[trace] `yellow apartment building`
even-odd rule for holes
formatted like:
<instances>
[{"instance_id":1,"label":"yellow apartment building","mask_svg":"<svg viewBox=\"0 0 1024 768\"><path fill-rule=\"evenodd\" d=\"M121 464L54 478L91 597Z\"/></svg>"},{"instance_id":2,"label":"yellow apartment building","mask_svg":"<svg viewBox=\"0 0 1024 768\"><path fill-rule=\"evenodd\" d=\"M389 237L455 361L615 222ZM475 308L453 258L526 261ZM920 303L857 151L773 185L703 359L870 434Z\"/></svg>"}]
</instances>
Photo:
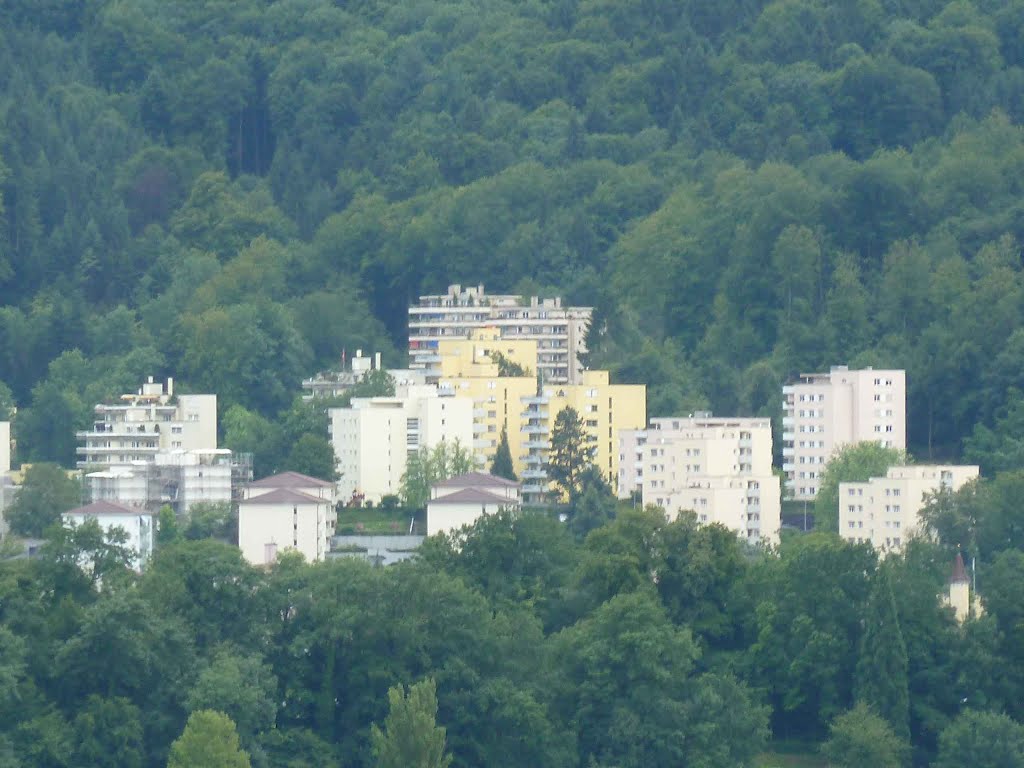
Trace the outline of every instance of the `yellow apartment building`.
<instances>
[{"instance_id":1,"label":"yellow apartment building","mask_svg":"<svg viewBox=\"0 0 1024 768\"><path fill-rule=\"evenodd\" d=\"M550 487L545 470L553 427L559 411L569 406L576 410L590 435L594 462L614 489L619 475L619 430L644 428L646 421L646 386L610 384L608 371L584 371L578 384L543 384L538 392L538 383L530 364L536 359L536 341L502 338L495 328L475 329L468 339L441 340L438 345L438 360L433 362L439 373L439 391L473 399L473 446L480 466L487 467L493 459L503 426L507 431L515 472L523 482L523 499L529 503L543 499ZM527 376L501 376L494 352L529 372Z\"/></svg>"}]
</instances>

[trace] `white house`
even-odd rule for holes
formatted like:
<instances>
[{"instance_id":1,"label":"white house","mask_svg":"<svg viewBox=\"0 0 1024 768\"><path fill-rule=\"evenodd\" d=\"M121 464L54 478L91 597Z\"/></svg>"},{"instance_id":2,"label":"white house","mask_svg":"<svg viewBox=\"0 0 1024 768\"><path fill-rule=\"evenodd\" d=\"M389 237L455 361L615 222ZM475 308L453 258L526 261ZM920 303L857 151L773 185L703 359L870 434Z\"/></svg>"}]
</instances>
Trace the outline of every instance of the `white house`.
<instances>
[{"instance_id":1,"label":"white house","mask_svg":"<svg viewBox=\"0 0 1024 768\"><path fill-rule=\"evenodd\" d=\"M126 545L136 552L131 565L136 570L143 569L153 553L155 527L153 514L144 510L134 509L108 501L98 501L87 505L67 511L63 515L64 524L79 526L88 520L96 520L102 529L107 532L116 527L121 528L127 535Z\"/></svg>"},{"instance_id":2,"label":"white house","mask_svg":"<svg viewBox=\"0 0 1024 768\"><path fill-rule=\"evenodd\" d=\"M295 472L286 472L249 483L238 506L239 546L245 558L255 565L269 565L276 561L278 554L290 549L300 552L311 562L326 559L334 533L336 520L334 484Z\"/></svg>"},{"instance_id":3,"label":"white house","mask_svg":"<svg viewBox=\"0 0 1024 768\"><path fill-rule=\"evenodd\" d=\"M520 484L503 478L480 472L472 472L442 481L431 488L431 499L427 505L427 535L433 535L439 532L454 530L473 523L483 515L493 514L504 508L518 509L521 505Z\"/></svg>"}]
</instances>

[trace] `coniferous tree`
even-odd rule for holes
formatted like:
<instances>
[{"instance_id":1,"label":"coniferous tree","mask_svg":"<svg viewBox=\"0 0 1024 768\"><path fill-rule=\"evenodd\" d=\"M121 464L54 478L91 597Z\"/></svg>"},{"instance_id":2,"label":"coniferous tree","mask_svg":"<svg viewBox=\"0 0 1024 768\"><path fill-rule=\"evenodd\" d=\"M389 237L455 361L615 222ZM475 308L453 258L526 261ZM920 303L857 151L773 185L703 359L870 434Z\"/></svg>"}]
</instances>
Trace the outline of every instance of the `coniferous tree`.
<instances>
[{"instance_id":1,"label":"coniferous tree","mask_svg":"<svg viewBox=\"0 0 1024 768\"><path fill-rule=\"evenodd\" d=\"M575 409L567 405L557 415L552 433L550 450L547 469L550 479L563 489L571 500L579 493L583 472L590 465L593 451L589 444L590 440L583 420Z\"/></svg>"},{"instance_id":2,"label":"coniferous tree","mask_svg":"<svg viewBox=\"0 0 1024 768\"><path fill-rule=\"evenodd\" d=\"M888 722L896 735L905 741L909 739L909 724L908 655L900 625L889 570L883 564L876 573L873 588L865 608L864 631L855 676L855 699L864 703Z\"/></svg>"},{"instance_id":3,"label":"coniferous tree","mask_svg":"<svg viewBox=\"0 0 1024 768\"><path fill-rule=\"evenodd\" d=\"M514 481L518 480L513 467L512 457L508 441L507 429L503 427L497 449L491 465L490 471L492 475Z\"/></svg>"}]
</instances>

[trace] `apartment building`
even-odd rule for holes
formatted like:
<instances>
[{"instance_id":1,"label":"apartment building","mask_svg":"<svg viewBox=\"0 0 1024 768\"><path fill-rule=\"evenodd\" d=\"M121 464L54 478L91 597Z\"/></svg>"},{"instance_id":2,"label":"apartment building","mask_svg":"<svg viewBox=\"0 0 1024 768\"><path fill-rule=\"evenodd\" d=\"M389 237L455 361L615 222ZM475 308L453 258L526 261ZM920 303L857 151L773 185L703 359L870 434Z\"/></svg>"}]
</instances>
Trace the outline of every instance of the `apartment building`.
<instances>
[{"instance_id":1,"label":"apartment building","mask_svg":"<svg viewBox=\"0 0 1024 768\"><path fill-rule=\"evenodd\" d=\"M673 516L684 510L693 511L701 523L719 523L733 530L750 542L777 542L781 520L781 498L779 478L772 473L772 439L770 418L716 418L707 413L688 417L651 419L650 429L641 434L623 433L620 438L620 461L638 454L641 467L635 476L641 487L643 503L660 506Z\"/></svg>"},{"instance_id":2,"label":"apartment building","mask_svg":"<svg viewBox=\"0 0 1024 768\"><path fill-rule=\"evenodd\" d=\"M80 526L88 520L95 520L104 532L108 533L114 528L120 528L127 536L126 544L134 553L130 566L140 572L145 566L153 554L156 527L154 521L154 514L149 511L129 508L123 505L107 501L97 501L62 513L62 518L65 526ZM91 568L92 562L86 559L79 562L83 568Z\"/></svg>"},{"instance_id":3,"label":"apartment building","mask_svg":"<svg viewBox=\"0 0 1024 768\"><path fill-rule=\"evenodd\" d=\"M482 285L464 288L458 284L449 286L446 294L420 296L418 304L409 308L409 351L411 368L428 369L439 361L439 343L446 339L467 339L474 328L497 327L503 340L528 339L537 342L534 362L530 367L546 382L554 384L581 383L584 367L581 358L586 352L586 335L592 313L590 307L563 307L560 298L546 299L508 295L487 295Z\"/></svg>"},{"instance_id":4,"label":"apartment building","mask_svg":"<svg viewBox=\"0 0 1024 768\"><path fill-rule=\"evenodd\" d=\"M122 395L117 404L99 404L95 406L95 419L91 429L75 433L79 442L77 467L87 471L139 461L152 461L157 453L175 450L217 449L217 397L212 394L174 395L173 379L168 378L166 386L150 377L137 392Z\"/></svg>"},{"instance_id":5,"label":"apartment building","mask_svg":"<svg viewBox=\"0 0 1024 768\"><path fill-rule=\"evenodd\" d=\"M877 442L885 447L906 449L906 386L904 370L850 370L845 366L833 366L828 373L801 374L798 382L783 387L784 405L782 448L786 487L794 499L808 501L816 498L825 466L834 452L845 445L860 442Z\"/></svg>"},{"instance_id":6,"label":"apartment building","mask_svg":"<svg viewBox=\"0 0 1024 768\"><path fill-rule=\"evenodd\" d=\"M869 542L879 551L899 551L910 536L919 531L919 514L927 495L945 489L955 491L979 476L979 467L968 465L911 465L890 467L884 478L871 478L865 482L843 482L839 484L839 532L841 537L856 542Z\"/></svg>"},{"instance_id":7,"label":"apartment building","mask_svg":"<svg viewBox=\"0 0 1024 768\"><path fill-rule=\"evenodd\" d=\"M398 495L409 454L417 452L421 447L433 448L442 441L453 443L457 441L468 449L473 445L473 402L470 398L439 391L437 387L429 385L410 385L396 389L395 397L354 398L349 408L329 408L330 425L329 430L341 477L338 485L340 497L344 502L353 499L378 503L385 495Z\"/></svg>"},{"instance_id":8,"label":"apartment building","mask_svg":"<svg viewBox=\"0 0 1024 768\"><path fill-rule=\"evenodd\" d=\"M592 451L592 462L602 473L613 490L617 490L620 463L619 434L622 430L636 430L646 424L646 386L611 384L608 371L583 371L581 383L542 387L541 391L521 398L522 410L519 416L521 439L517 473L523 482L522 489L524 501L534 503L544 500L551 488L546 469L551 445L551 437L558 414L567 407L573 408L583 421Z\"/></svg>"},{"instance_id":9,"label":"apartment building","mask_svg":"<svg viewBox=\"0 0 1024 768\"><path fill-rule=\"evenodd\" d=\"M437 377L439 392L469 398L473 404L472 446L479 468L485 469L489 467L497 448L502 430L506 431L516 474L524 469L520 458L525 438L519 423L523 399L537 392L537 375L528 367L535 364L537 343L533 340L502 339L496 327L471 329L468 339L443 340L439 343L437 361L430 364ZM507 366L503 372L499 359L520 368L524 375L511 376Z\"/></svg>"},{"instance_id":10,"label":"apartment building","mask_svg":"<svg viewBox=\"0 0 1024 768\"><path fill-rule=\"evenodd\" d=\"M617 495L619 499L642 498L643 484L644 453L649 431L645 429L629 429L619 431L619 473L617 487Z\"/></svg>"},{"instance_id":11,"label":"apartment building","mask_svg":"<svg viewBox=\"0 0 1024 768\"><path fill-rule=\"evenodd\" d=\"M336 491L335 484L295 472L286 472L253 482L244 489L243 498L238 505L239 546L246 560L257 565L272 565L281 553L290 550L299 552L310 562L322 561L327 557L336 525Z\"/></svg>"},{"instance_id":12,"label":"apartment building","mask_svg":"<svg viewBox=\"0 0 1024 768\"><path fill-rule=\"evenodd\" d=\"M138 461L110 466L98 471L85 473L83 477L83 489L86 496L93 501L110 501L136 509L147 509L154 512L163 506L169 506L178 514L185 514L194 503L230 503L236 500L241 487L252 480L252 458L250 454L234 454L228 449L178 450L156 453L150 461Z\"/></svg>"}]
</instances>

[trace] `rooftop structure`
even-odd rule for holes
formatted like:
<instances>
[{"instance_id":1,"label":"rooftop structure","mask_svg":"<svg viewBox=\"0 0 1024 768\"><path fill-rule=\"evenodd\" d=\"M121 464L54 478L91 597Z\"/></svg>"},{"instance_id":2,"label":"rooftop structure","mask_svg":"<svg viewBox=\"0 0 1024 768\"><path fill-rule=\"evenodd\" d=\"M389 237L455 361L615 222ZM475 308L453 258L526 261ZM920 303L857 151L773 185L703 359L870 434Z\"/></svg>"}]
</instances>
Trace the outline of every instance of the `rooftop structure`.
<instances>
[{"instance_id":1,"label":"rooftop structure","mask_svg":"<svg viewBox=\"0 0 1024 768\"><path fill-rule=\"evenodd\" d=\"M411 367L425 369L437 360L439 342L443 339L466 339L474 328L495 327L503 340L531 339L538 343L534 368L544 381L552 383L579 383L584 369L581 358L586 352L586 335L592 313L590 307L563 307L560 298L546 299L508 295L487 295L482 285L464 288L458 284L449 286L447 294L420 296L418 304L409 308L409 350Z\"/></svg>"},{"instance_id":2,"label":"rooftop structure","mask_svg":"<svg viewBox=\"0 0 1024 768\"><path fill-rule=\"evenodd\" d=\"M214 394L174 395L173 379L168 378L166 386L150 377L137 392L122 395L117 404L99 404L95 406L95 420L91 429L75 433L79 442L77 467L87 470L97 470L106 466L152 460L158 452L178 449L188 450L217 448L217 400Z\"/></svg>"}]
</instances>

